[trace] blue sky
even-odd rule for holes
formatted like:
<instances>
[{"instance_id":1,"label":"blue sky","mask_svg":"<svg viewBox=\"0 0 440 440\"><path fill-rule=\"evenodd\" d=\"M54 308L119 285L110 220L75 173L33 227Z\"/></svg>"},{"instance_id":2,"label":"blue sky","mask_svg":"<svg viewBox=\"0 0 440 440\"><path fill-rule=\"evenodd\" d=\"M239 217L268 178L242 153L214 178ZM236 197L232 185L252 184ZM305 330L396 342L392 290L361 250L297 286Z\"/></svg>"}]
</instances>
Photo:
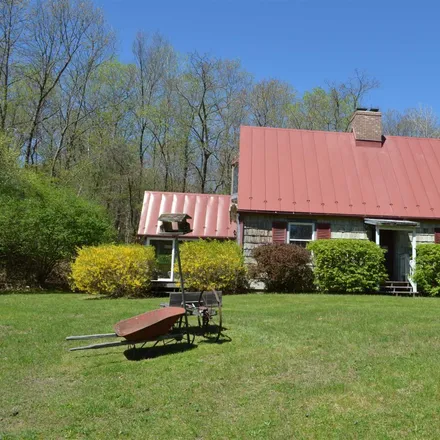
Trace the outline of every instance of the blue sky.
<instances>
[{"instance_id":1,"label":"blue sky","mask_svg":"<svg viewBox=\"0 0 440 440\"><path fill-rule=\"evenodd\" d=\"M95 4L102 8L109 23L117 33L120 58L124 61L132 61L131 48L136 31L161 32L179 52L198 51L220 57L240 59L244 68L254 74L256 78L276 78L287 81L301 92L323 84L325 80L345 80L355 68L366 70L381 82L380 89L371 94L365 105L379 107L383 110L390 108L404 109L422 104L431 106L440 114L440 2L432 0L238 0L94 0Z\"/></svg>"}]
</instances>

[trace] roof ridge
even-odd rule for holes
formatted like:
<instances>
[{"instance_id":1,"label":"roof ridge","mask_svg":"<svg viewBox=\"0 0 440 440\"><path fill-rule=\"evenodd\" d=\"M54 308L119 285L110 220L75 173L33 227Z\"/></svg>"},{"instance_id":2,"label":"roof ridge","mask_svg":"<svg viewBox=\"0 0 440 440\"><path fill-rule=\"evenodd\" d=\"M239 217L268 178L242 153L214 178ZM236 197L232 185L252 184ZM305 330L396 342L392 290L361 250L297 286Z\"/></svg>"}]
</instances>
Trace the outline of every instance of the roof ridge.
<instances>
[{"instance_id":1,"label":"roof ridge","mask_svg":"<svg viewBox=\"0 0 440 440\"><path fill-rule=\"evenodd\" d=\"M226 194L206 193L202 193L182 192L167 191L149 190L145 190L144 193L158 194L173 195L177 194L180 195L189 195L206 196L227 197L231 197L231 195L230 194Z\"/></svg>"},{"instance_id":2,"label":"roof ridge","mask_svg":"<svg viewBox=\"0 0 440 440\"><path fill-rule=\"evenodd\" d=\"M400 139L419 140L429 140L440 141L440 138L421 137L410 136L392 135L384 135L385 138L396 138Z\"/></svg>"},{"instance_id":3,"label":"roof ridge","mask_svg":"<svg viewBox=\"0 0 440 440\"><path fill-rule=\"evenodd\" d=\"M321 130L301 128L272 127L260 126L245 125L241 125L240 128L247 128L261 130L279 130L304 132L322 133L334 135L340 134L341 135L351 135L353 132L339 131L335 131ZM412 139L429 140L440 141L440 138L424 137L407 136L397 135L384 135L385 139L388 138Z\"/></svg>"},{"instance_id":4,"label":"roof ridge","mask_svg":"<svg viewBox=\"0 0 440 440\"><path fill-rule=\"evenodd\" d=\"M261 130L276 130L291 131L304 132L321 133L337 135L338 134L343 134L350 135L353 133L349 132L345 132L331 131L323 130L301 129L295 128L273 127L253 126L249 125L241 125L239 129L246 128Z\"/></svg>"}]
</instances>

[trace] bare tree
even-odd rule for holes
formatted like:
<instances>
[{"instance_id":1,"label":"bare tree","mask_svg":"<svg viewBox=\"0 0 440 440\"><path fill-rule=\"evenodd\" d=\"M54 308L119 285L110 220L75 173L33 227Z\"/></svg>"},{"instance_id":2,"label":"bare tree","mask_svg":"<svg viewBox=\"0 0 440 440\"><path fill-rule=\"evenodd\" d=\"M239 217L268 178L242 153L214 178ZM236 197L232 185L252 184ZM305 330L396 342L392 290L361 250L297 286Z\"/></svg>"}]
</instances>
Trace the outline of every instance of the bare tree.
<instances>
[{"instance_id":1,"label":"bare tree","mask_svg":"<svg viewBox=\"0 0 440 440\"><path fill-rule=\"evenodd\" d=\"M362 70L356 69L353 74L348 80L336 87L342 97L348 101L351 106L352 111L361 106L368 93L380 87L380 82L374 77Z\"/></svg>"},{"instance_id":2,"label":"bare tree","mask_svg":"<svg viewBox=\"0 0 440 440\"><path fill-rule=\"evenodd\" d=\"M136 116L139 133L139 160L141 172L144 167L146 149L151 145L146 140L149 124L149 113L152 108L166 93L167 84L175 71L175 65L176 61L174 52L172 47L161 35L157 34L153 35L151 39L144 33L138 33L133 46L133 51L137 67L136 86L138 97L138 105L136 109Z\"/></svg>"},{"instance_id":3,"label":"bare tree","mask_svg":"<svg viewBox=\"0 0 440 440\"><path fill-rule=\"evenodd\" d=\"M318 87L309 92L304 93L302 100L296 105L291 107L290 122L290 126L296 128L313 129L331 131L348 131L350 120L352 114L363 102L368 94L373 90L379 87L379 82L373 77L363 71L355 70L354 74L344 82L331 82L327 81L325 88Z\"/></svg>"},{"instance_id":4,"label":"bare tree","mask_svg":"<svg viewBox=\"0 0 440 440\"><path fill-rule=\"evenodd\" d=\"M251 86L251 77L247 72L243 70L238 62L225 60L221 63L220 72L220 76L223 81L223 85L220 90L218 100L222 103L218 108L219 115L223 130L219 147L214 151L215 167L212 172L215 177L215 183L214 192L229 192L231 187L231 175L232 163L238 158L238 153L240 130L241 125L248 123L249 119L249 110L247 104L248 91Z\"/></svg>"},{"instance_id":5,"label":"bare tree","mask_svg":"<svg viewBox=\"0 0 440 440\"><path fill-rule=\"evenodd\" d=\"M195 116L193 125L191 127L191 132L194 138L200 154L197 161L192 162L192 165L197 172L200 184L199 189L203 194L207 190L208 171L209 163L220 138L220 134L218 128L214 127L217 113L217 102L215 98L215 90L217 86L216 79L216 75L219 61L217 60L195 53L190 56L188 64L188 71L184 74L185 81L178 85L178 92Z\"/></svg>"},{"instance_id":6,"label":"bare tree","mask_svg":"<svg viewBox=\"0 0 440 440\"><path fill-rule=\"evenodd\" d=\"M418 107L407 109L402 113L396 110L390 110L385 113L383 118L384 126L384 131L386 134L400 136L410 136L432 138L436 138L440 137L440 126L438 117L431 107L420 105Z\"/></svg>"},{"instance_id":7,"label":"bare tree","mask_svg":"<svg viewBox=\"0 0 440 440\"><path fill-rule=\"evenodd\" d=\"M179 155L179 162L181 166L180 175L181 186L180 190L185 193L191 186L191 164L196 154L196 150L192 142L192 128L195 124L196 110L193 106L188 106L186 99L178 93L176 101L175 122L175 135L180 147L177 154ZM183 90L185 82L182 78L177 78L174 87L177 90ZM182 84L178 85L178 81L182 81Z\"/></svg>"},{"instance_id":8,"label":"bare tree","mask_svg":"<svg viewBox=\"0 0 440 440\"><path fill-rule=\"evenodd\" d=\"M16 68L18 56L19 43L21 39L25 25L27 2L26 0L4 0L0 2L0 128L4 131L6 127L11 96L11 89L18 80L16 73Z\"/></svg>"},{"instance_id":9,"label":"bare tree","mask_svg":"<svg viewBox=\"0 0 440 440\"><path fill-rule=\"evenodd\" d=\"M289 107L295 103L295 98L296 94L292 86L287 83L274 79L264 80L257 83L253 86L249 95L249 110L252 123L258 126L269 127L286 127L288 123Z\"/></svg>"},{"instance_id":10,"label":"bare tree","mask_svg":"<svg viewBox=\"0 0 440 440\"><path fill-rule=\"evenodd\" d=\"M57 162L65 149L72 151L77 140L85 132L94 129L88 121L93 121L92 116L103 104L98 101L89 99L88 88L92 78L96 74L99 67L113 55L113 34L107 30L103 18L98 16L96 20L83 36L88 42L73 59L69 68L59 82L60 93L55 106L56 120L54 133L56 146L52 156L51 175L54 176Z\"/></svg>"},{"instance_id":11,"label":"bare tree","mask_svg":"<svg viewBox=\"0 0 440 440\"><path fill-rule=\"evenodd\" d=\"M101 14L89 1L71 0L38 0L31 11L30 18L27 24L26 43L24 50L26 65L23 73L33 98L33 104L31 108L28 133L24 150L25 165L29 165L35 161L37 132L44 120L52 115L42 116L49 97L73 63L76 57L91 44L89 39L90 31L96 23L102 20Z\"/></svg>"},{"instance_id":12,"label":"bare tree","mask_svg":"<svg viewBox=\"0 0 440 440\"><path fill-rule=\"evenodd\" d=\"M188 107L190 114L194 115L193 122L190 128L192 141L197 149L197 154L191 162L191 166L195 171L199 182L198 189L203 193L215 190L219 188L218 176L212 172L222 158L221 153L231 127L226 121L231 120L227 116L232 109L231 104L243 91L243 82L247 78L242 72L239 62L222 60L193 52L189 57L186 70L177 86L177 91Z\"/></svg>"}]
</instances>

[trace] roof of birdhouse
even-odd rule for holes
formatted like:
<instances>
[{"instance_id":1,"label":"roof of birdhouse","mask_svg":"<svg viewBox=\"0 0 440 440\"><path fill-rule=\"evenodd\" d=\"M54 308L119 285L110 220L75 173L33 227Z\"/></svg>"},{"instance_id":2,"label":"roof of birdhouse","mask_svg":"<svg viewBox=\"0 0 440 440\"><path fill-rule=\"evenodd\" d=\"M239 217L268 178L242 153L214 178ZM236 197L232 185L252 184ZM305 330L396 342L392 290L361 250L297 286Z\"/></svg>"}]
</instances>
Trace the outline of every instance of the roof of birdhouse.
<instances>
[{"instance_id":1,"label":"roof of birdhouse","mask_svg":"<svg viewBox=\"0 0 440 440\"><path fill-rule=\"evenodd\" d=\"M184 213L164 213L159 216L158 220L164 222L182 222L186 220L191 218L190 216Z\"/></svg>"}]
</instances>

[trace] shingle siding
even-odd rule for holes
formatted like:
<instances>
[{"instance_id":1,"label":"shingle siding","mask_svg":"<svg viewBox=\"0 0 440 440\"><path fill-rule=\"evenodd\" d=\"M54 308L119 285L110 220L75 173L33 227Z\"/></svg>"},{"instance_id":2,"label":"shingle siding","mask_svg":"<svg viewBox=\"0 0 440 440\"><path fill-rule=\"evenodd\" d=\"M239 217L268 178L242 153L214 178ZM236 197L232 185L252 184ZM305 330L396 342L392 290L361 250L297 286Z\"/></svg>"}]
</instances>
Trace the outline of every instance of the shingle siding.
<instances>
[{"instance_id":1,"label":"shingle siding","mask_svg":"<svg viewBox=\"0 0 440 440\"><path fill-rule=\"evenodd\" d=\"M363 219L359 218L332 218L326 221L331 224L331 238L360 239L368 239L367 233L365 227Z\"/></svg>"},{"instance_id":2,"label":"shingle siding","mask_svg":"<svg viewBox=\"0 0 440 440\"><path fill-rule=\"evenodd\" d=\"M332 239L338 238L347 239L368 239L367 230L364 223L364 219L356 217L338 217L291 215L281 215L261 214L241 213L240 217L244 224L243 231L243 250L246 263L254 263L255 261L252 257L252 250L261 245L272 243L272 234L273 222L311 221L317 224L322 223L330 224L331 234ZM417 236L417 243L434 243L434 232L436 228L440 228L440 220L438 223L426 221L422 221L416 230ZM412 234L408 233L409 241Z\"/></svg>"}]
</instances>

